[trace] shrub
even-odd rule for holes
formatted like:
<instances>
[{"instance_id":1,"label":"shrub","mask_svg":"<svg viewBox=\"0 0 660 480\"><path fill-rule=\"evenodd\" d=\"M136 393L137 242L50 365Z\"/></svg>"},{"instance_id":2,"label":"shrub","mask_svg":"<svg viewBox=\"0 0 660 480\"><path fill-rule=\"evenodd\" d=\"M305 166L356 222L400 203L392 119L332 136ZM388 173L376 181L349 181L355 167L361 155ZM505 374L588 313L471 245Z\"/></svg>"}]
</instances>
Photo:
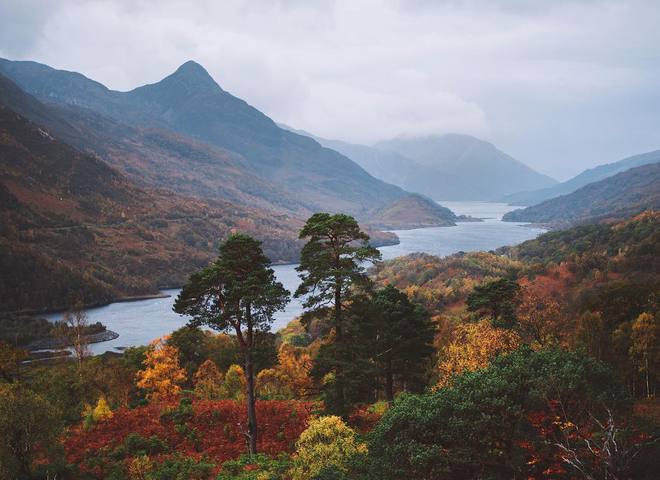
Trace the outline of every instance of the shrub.
<instances>
[{"instance_id":1,"label":"shrub","mask_svg":"<svg viewBox=\"0 0 660 480\"><path fill-rule=\"evenodd\" d=\"M296 446L296 452L290 474L293 480L305 480L314 478L326 469L332 468L339 472L347 472L354 457L364 455L366 451L366 446L358 441L356 433L337 416L325 416L312 421L307 429L301 434Z\"/></svg>"}]
</instances>

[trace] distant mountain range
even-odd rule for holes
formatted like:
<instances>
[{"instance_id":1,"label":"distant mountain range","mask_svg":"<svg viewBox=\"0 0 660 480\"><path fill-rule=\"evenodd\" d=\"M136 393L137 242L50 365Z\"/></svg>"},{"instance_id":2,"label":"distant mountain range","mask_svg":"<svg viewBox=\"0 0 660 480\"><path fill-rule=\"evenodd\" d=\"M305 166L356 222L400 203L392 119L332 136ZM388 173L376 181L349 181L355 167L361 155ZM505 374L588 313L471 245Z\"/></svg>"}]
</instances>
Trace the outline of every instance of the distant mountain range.
<instances>
[{"instance_id":1,"label":"distant mountain range","mask_svg":"<svg viewBox=\"0 0 660 480\"><path fill-rule=\"evenodd\" d=\"M55 105L60 111L59 118L67 119L77 130L86 132L78 138L66 138L73 145L99 154L109 163L136 180L177 190L181 193L248 201L303 216L317 210L346 211L364 221L373 212L409 194L402 189L376 179L343 155L323 147L313 140L280 128L264 114L222 89L198 63L186 62L172 74L159 82L126 92L113 91L79 73L56 70L38 63L0 60L0 71L37 99Z\"/></svg>"},{"instance_id":2,"label":"distant mountain range","mask_svg":"<svg viewBox=\"0 0 660 480\"><path fill-rule=\"evenodd\" d=\"M407 190L421 193L436 200L493 200L522 189L531 189L554 186L557 182L548 176L539 173L501 151L491 144L471 136L457 134L389 140L369 146L322 138L303 131L291 129L296 132L313 138L326 147L336 150L354 161L377 178L399 186Z\"/></svg>"},{"instance_id":3,"label":"distant mountain range","mask_svg":"<svg viewBox=\"0 0 660 480\"><path fill-rule=\"evenodd\" d=\"M646 210L660 210L660 163L655 163L636 167L587 185L569 194L550 199L536 205L507 213L502 219L506 221L517 221L549 224L555 226L564 226L582 223L592 223L626 218Z\"/></svg>"},{"instance_id":4,"label":"distant mountain range","mask_svg":"<svg viewBox=\"0 0 660 480\"><path fill-rule=\"evenodd\" d=\"M0 310L36 310L65 308L78 298L91 305L122 297L155 293L158 287L182 285L188 274L208 262L217 252L217 244L232 231L246 231L263 241L266 254L275 262L296 261L301 244L296 235L306 217L315 211L344 211L355 215L369 232L375 245L396 243L396 235L379 231L367 223L373 218L381 227L394 228L452 224L456 218L451 211L371 176L351 160L309 138L278 128L270 119L241 100L223 91L201 66L189 61L161 82L124 93L113 91L77 73L60 71L37 63L0 61L0 266L11 274L0 281L0 298L9 299Z\"/></svg>"},{"instance_id":5,"label":"distant mountain range","mask_svg":"<svg viewBox=\"0 0 660 480\"><path fill-rule=\"evenodd\" d=\"M584 186L594 182L598 181L625 171L631 168L653 163L660 162L660 150L650 152L629 157L619 161L598 166L584 171L575 177L571 179L548 188L529 191L524 191L505 196L502 200L512 205L524 205L522 206L534 205L552 198L571 193Z\"/></svg>"}]
</instances>

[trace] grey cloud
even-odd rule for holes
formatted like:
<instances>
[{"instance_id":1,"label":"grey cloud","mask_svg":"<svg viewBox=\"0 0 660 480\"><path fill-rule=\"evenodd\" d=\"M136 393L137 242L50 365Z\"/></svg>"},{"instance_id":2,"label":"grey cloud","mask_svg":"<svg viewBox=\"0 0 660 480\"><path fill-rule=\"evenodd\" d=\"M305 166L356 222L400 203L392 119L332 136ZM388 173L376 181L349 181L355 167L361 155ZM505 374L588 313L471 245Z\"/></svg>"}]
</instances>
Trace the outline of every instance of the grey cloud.
<instances>
[{"instance_id":1,"label":"grey cloud","mask_svg":"<svg viewBox=\"0 0 660 480\"><path fill-rule=\"evenodd\" d=\"M4 0L0 8L0 54L14 58L28 58L83 73L113 88L126 90L161 78L189 58L203 63L224 88L250 102L276 120L322 135L357 142L372 142L392 136L452 132L475 134L491 141L529 165L563 178L587 167L660 146L660 91L657 87L660 70L660 2L649 0L583 0L548 2L490 0L454 1L299 1L258 2L243 0L183 2L177 1L97 1L21 2Z\"/></svg>"}]
</instances>

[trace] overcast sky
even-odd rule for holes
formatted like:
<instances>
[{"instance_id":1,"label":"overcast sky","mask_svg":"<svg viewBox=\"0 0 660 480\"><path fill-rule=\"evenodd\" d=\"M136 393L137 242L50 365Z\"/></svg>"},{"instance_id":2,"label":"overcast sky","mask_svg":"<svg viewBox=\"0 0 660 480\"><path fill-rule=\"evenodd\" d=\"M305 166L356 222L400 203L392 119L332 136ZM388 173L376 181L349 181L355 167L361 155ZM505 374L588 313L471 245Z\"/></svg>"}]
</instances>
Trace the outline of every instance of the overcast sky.
<instances>
[{"instance_id":1,"label":"overcast sky","mask_svg":"<svg viewBox=\"0 0 660 480\"><path fill-rule=\"evenodd\" d=\"M481 137L534 168L562 179L593 165L660 148L660 0L504 1L316 1L308 0L268 1L214 0L190 2L149 1L0 0L0 56L12 59L31 59L64 69L78 71L114 89L125 90L161 79L189 58L201 62L224 89L242 98L276 120L321 136L368 144L398 135L420 135L459 132Z\"/></svg>"}]
</instances>

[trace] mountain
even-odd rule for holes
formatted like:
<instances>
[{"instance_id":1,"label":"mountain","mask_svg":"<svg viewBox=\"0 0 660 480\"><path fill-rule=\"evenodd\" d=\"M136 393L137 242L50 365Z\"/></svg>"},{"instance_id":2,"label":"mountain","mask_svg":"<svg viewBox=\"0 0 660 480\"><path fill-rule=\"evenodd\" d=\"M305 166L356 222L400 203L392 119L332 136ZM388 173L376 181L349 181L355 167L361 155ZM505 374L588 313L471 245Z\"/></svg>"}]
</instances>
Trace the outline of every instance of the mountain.
<instances>
[{"instance_id":1,"label":"mountain","mask_svg":"<svg viewBox=\"0 0 660 480\"><path fill-rule=\"evenodd\" d=\"M502 220L553 224L559 226L614 220L629 217L645 210L660 210L660 162L634 168L583 187L570 194L551 199L533 206L507 213Z\"/></svg>"},{"instance_id":2,"label":"mountain","mask_svg":"<svg viewBox=\"0 0 660 480\"><path fill-rule=\"evenodd\" d=\"M571 179L548 188L530 191L524 191L505 196L502 200L512 205L520 205L525 206L534 205L548 199L571 193L584 186L597 181L601 180L632 168L656 162L660 162L660 150L650 152L629 157L619 161L598 166L584 171Z\"/></svg>"},{"instance_id":3,"label":"mountain","mask_svg":"<svg viewBox=\"0 0 660 480\"><path fill-rule=\"evenodd\" d=\"M210 76L202 66L194 62L186 62L173 73L159 82L137 88L129 92L114 91L78 73L58 70L33 62L20 62L1 59L0 72L41 101L69 109L68 115L79 118L80 124L89 124L102 141L86 139L74 145L95 151L123 141L126 128L138 143L124 141L121 147L122 167L125 173L141 169L146 157L160 174L155 185L173 187L172 177L184 178L186 183L206 185L211 192L223 181L222 176L215 173L215 162L220 158L220 165L235 176L258 177L259 181L269 183L267 203L273 203L282 191L283 206L291 212L303 209L308 213L316 210L345 211L365 221L372 212L408 195L404 190L374 178L348 158L330 149L325 148L312 139L280 128L268 117L242 100L223 90ZM154 160L150 148L139 144L145 136L149 142L159 144L159 152L174 150L179 160L173 165L169 151ZM238 182L240 192L259 197L262 187L259 183ZM186 165L188 147L194 155L204 157L208 168L198 169L198 163ZM162 172L157 166L161 159L169 168ZM125 164L133 161L131 157L139 157L134 165ZM109 134L104 124L112 124ZM90 116L95 119L91 123L84 120Z\"/></svg>"},{"instance_id":4,"label":"mountain","mask_svg":"<svg viewBox=\"0 0 660 480\"><path fill-rule=\"evenodd\" d=\"M377 152L355 151L353 159L359 162L369 171L382 172L383 164L393 177L405 178L405 188L420 192L434 199L455 200L494 200L504 195L525 189L532 189L553 186L557 181L537 172L498 149L492 144L468 135L448 134L447 135L411 138L401 138L377 143L374 149L389 153L388 157L379 156ZM399 158L392 157L395 153Z\"/></svg>"},{"instance_id":5,"label":"mountain","mask_svg":"<svg viewBox=\"0 0 660 480\"><path fill-rule=\"evenodd\" d=\"M391 230L429 227L438 226L454 226L458 217L450 210L423 196L416 194L412 194L408 196L398 200L376 212L372 218L371 224L380 229Z\"/></svg>"},{"instance_id":6,"label":"mountain","mask_svg":"<svg viewBox=\"0 0 660 480\"><path fill-rule=\"evenodd\" d=\"M218 242L233 230L247 231L263 240L265 251L275 261L294 260L301 246L295 234L302 222L294 218L278 217L259 209L235 204L222 200L205 200L177 195L165 190L140 188L95 156L83 153L57 139L48 129L29 121L6 106L0 104L0 269L11 274L0 277L1 310L9 311L65 308L78 298L88 304L98 304L122 297L157 293L157 287L182 284L191 272L209 262L216 254ZM36 115L48 118L48 110L40 111L37 100L30 102Z\"/></svg>"}]
</instances>

